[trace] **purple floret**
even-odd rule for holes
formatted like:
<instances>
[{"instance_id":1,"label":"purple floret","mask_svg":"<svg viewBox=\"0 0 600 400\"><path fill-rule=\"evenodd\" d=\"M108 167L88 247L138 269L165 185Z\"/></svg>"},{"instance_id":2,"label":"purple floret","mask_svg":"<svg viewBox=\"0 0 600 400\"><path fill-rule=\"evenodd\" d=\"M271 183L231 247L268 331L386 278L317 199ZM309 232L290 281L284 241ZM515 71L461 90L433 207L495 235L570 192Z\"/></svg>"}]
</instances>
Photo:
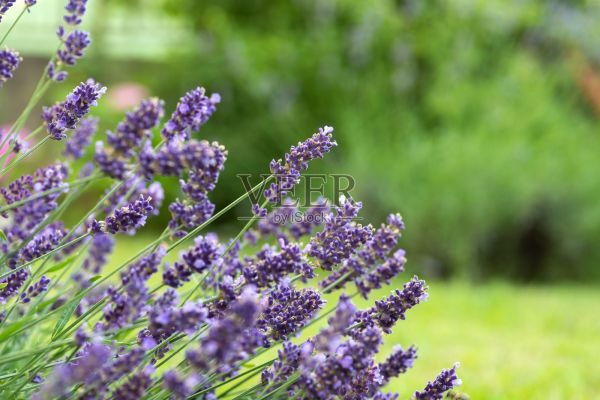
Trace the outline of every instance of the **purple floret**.
<instances>
[{"instance_id":1,"label":"purple floret","mask_svg":"<svg viewBox=\"0 0 600 400\"><path fill-rule=\"evenodd\" d=\"M185 94L180 100L175 110L160 133L168 140L178 137L186 140L190 139L192 133L198 131L203 124L207 122L216 109L216 105L220 102L220 96L214 93L211 97L205 96L205 88L199 87Z\"/></svg>"},{"instance_id":2,"label":"purple floret","mask_svg":"<svg viewBox=\"0 0 600 400\"><path fill-rule=\"evenodd\" d=\"M42 114L42 118L46 123L48 132L52 139L57 140L61 140L67 138L66 131L74 129L83 117L90 111L91 107L96 106L98 101L106 91L106 88L96 83L94 80L90 79L84 83L79 84L72 93L68 95L66 100L51 107L45 107Z\"/></svg>"},{"instance_id":3,"label":"purple floret","mask_svg":"<svg viewBox=\"0 0 600 400\"><path fill-rule=\"evenodd\" d=\"M0 50L0 87L2 87L2 84L13 77L13 73L18 67L22 59L16 51L9 49ZM1 19L1 13L0 16Z\"/></svg>"},{"instance_id":4,"label":"purple floret","mask_svg":"<svg viewBox=\"0 0 600 400\"><path fill-rule=\"evenodd\" d=\"M433 382L429 382L422 391L416 391L414 394L415 399L420 400L438 400L442 399L445 392L453 388L462 384L462 381L457 377L456 370L459 366L458 362L450 369L444 369L436 378Z\"/></svg>"},{"instance_id":5,"label":"purple floret","mask_svg":"<svg viewBox=\"0 0 600 400\"><path fill-rule=\"evenodd\" d=\"M97 131L99 120L96 118L89 117L82 119L73 131L71 137L66 141L65 146L64 154L69 156L76 160L83 156L86 148L90 145L92 137Z\"/></svg>"}]
</instances>

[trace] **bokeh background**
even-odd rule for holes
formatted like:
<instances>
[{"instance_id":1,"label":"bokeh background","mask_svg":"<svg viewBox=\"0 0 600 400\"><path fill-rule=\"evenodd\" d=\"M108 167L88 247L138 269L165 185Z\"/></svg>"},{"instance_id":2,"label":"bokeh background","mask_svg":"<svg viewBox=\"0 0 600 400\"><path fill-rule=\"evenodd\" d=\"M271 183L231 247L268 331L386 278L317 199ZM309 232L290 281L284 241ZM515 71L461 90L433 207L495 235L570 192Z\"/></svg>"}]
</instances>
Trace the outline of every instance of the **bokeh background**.
<instances>
[{"instance_id":1,"label":"bokeh background","mask_svg":"<svg viewBox=\"0 0 600 400\"><path fill-rule=\"evenodd\" d=\"M83 26L92 32L94 43L65 85L56 86L44 101L48 104L62 98L75 84L91 75L110 89L95 113L102 118L102 131L114 127L126 111L147 95L164 98L170 112L183 92L200 85L224 98L212 120L200 131L200 137L219 141L230 150L226 169L212 198L221 208L244 190L235 174L268 172L268 162L325 124L334 126L339 146L333 154L311 166L311 171L353 175L357 185L351 194L364 203L363 216L377 225L389 212L401 211L408 227L402 243L409 255L409 271L394 284L399 285L414 272L431 282L430 301L414 310L388 340L386 345L418 343L421 355L413 370L393 385L406 398L440 369L462 360L463 389L475 399L591 399L600 397L600 289L600 24L600 4L592 1L490 0L423 1L411 0L291 0L90 0L90 12ZM64 1L43 0L19 24L6 43L24 55L22 67L0 93L0 122L9 123L24 105L57 42L54 32L63 12ZM60 157L59 143L26 162L29 169ZM242 225L233 214L215 229L232 233ZM144 231L149 236L165 222L155 219ZM166 182L168 199L177 197L177 184ZM143 237L122 244L117 259Z\"/></svg>"}]
</instances>

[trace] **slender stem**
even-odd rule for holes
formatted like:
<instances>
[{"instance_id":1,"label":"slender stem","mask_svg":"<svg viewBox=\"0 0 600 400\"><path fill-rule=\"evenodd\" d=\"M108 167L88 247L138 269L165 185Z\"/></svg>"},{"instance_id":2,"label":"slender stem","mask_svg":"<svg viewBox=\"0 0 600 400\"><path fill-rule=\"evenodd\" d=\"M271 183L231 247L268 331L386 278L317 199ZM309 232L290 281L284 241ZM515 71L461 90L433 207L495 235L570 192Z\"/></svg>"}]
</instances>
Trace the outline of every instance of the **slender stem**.
<instances>
[{"instance_id":1,"label":"slender stem","mask_svg":"<svg viewBox=\"0 0 600 400\"><path fill-rule=\"evenodd\" d=\"M9 35L22 17L27 10L28 10L29 6L25 6L18 15L11 25L7 31L0 40L0 46L2 46Z\"/></svg>"},{"instance_id":2,"label":"slender stem","mask_svg":"<svg viewBox=\"0 0 600 400\"><path fill-rule=\"evenodd\" d=\"M19 156L19 157L2 169L0 171L0 177L4 175L5 173L9 171L20 162L33 153L49 140L52 137L48 135L49 136L46 136L29 150ZM43 127L38 128L39 129Z\"/></svg>"},{"instance_id":3,"label":"slender stem","mask_svg":"<svg viewBox=\"0 0 600 400\"><path fill-rule=\"evenodd\" d=\"M96 175L68 182L68 187L58 187L50 189L40 192L36 193L29 197L15 202L2 207L0 207L0 213L2 213L19 207L27 203L38 199L54 193L66 191L69 187L78 186L91 181L98 180L105 178L106 177Z\"/></svg>"},{"instance_id":4,"label":"slender stem","mask_svg":"<svg viewBox=\"0 0 600 400\"><path fill-rule=\"evenodd\" d=\"M170 246L167 250L167 252L170 252L186 240L195 235L213 222L232 208L247 198L250 194L254 192L273 178L273 176L271 175L252 188L247 193L243 194L210 218L207 221L195 228L183 237Z\"/></svg>"},{"instance_id":5,"label":"slender stem","mask_svg":"<svg viewBox=\"0 0 600 400\"><path fill-rule=\"evenodd\" d=\"M3 279L12 274L36 262L52 255L53 254L82 240L91 235L88 232L62 245L57 247L41 256L27 262L1 274L0 275L0 279Z\"/></svg>"}]
</instances>

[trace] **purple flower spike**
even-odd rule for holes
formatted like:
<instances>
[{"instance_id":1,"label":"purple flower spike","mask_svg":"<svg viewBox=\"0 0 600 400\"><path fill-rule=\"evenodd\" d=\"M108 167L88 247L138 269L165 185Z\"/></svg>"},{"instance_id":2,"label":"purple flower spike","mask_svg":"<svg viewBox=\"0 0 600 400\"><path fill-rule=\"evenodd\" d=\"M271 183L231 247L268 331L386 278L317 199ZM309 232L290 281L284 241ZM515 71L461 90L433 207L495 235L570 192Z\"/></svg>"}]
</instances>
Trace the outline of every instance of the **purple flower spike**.
<instances>
[{"instance_id":1,"label":"purple flower spike","mask_svg":"<svg viewBox=\"0 0 600 400\"><path fill-rule=\"evenodd\" d=\"M398 320L404 320L406 311L423 301L427 301L427 287L424 281L420 280L415 275L410 282L405 283L402 290L396 289L392 295L383 300L376 301L374 306L368 310L357 313L357 320L367 326L378 325L385 333L390 333L392 328Z\"/></svg>"},{"instance_id":2,"label":"purple flower spike","mask_svg":"<svg viewBox=\"0 0 600 400\"><path fill-rule=\"evenodd\" d=\"M65 132L75 128L82 118L90 111L91 107L96 106L98 101L106 91L106 88L97 83L92 79L89 80L77 86L72 93L68 95L66 100L51 107L45 107L42 114L42 118L46 123L48 132L53 140L61 140L67 137Z\"/></svg>"},{"instance_id":3,"label":"purple flower spike","mask_svg":"<svg viewBox=\"0 0 600 400\"><path fill-rule=\"evenodd\" d=\"M150 130L157 126L164 113L164 102L157 98L151 98L142 101L138 108L133 111L127 113L125 120L119 123L115 132L107 132L107 142L118 152L128 157L133 157L135 154L134 149L140 147L143 140L151 138L151 134Z\"/></svg>"},{"instance_id":4,"label":"purple flower spike","mask_svg":"<svg viewBox=\"0 0 600 400\"><path fill-rule=\"evenodd\" d=\"M14 5L15 1L16 0L0 0L0 21L1 21L4 14Z\"/></svg>"},{"instance_id":5,"label":"purple flower spike","mask_svg":"<svg viewBox=\"0 0 600 400\"><path fill-rule=\"evenodd\" d=\"M70 33L64 40L64 47L58 50L57 55L59 61L65 65L71 66L75 65L77 60L83 57L85 49L91 44L91 41L89 33L77 30Z\"/></svg>"},{"instance_id":6,"label":"purple flower spike","mask_svg":"<svg viewBox=\"0 0 600 400\"><path fill-rule=\"evenodd\" d=\"M82 22L82 18L86 12L87 0L69 0L68 4L64 7L67 13L63 18L66 23L73 26L78 25Z\"/></svg>"},{"instance_id":7,"label":"purple flower spike","mask_svg":"<svg viewBox=\"0 0 600 400\"><path fill-rule=\"evenodd\" d=\"M91 225L90 230L94 233L98 233L107 232L113 234L120 232L128 233L145 225L148 213L150 213L153 209L149 198L147 198L141 195L138 200L123 207L117 210L103 222L94 221Z\"/></svg>"},{"instance_id":8,"label":"purple flower spike","mask_svg":"<svg viewBox=\"0 0 600 400\"><path fill-rule=\"evenodd\" d=\"M112 236L108 234L101 233L94 235L92 240L88 255L83 264L83 268L87 271L93 274L99 274L102 268L107 262L107 257L112 251L114 247L114 240Z\"/></svg>"},{"instance_id":9,"label":"purple flower spike","mask_svg":"<svg viewBox=\"0 0 600 400\"><path fill-rule=\"evenodd\" d=\"M201 370L213 365L220 372L228 372L232 370L236 361L242 360L259 346L264 345L264 336L253 327L260 312L260 306L257 295L252 289L248 288L242 293L237 301L232 306L228 315L212 324L206 336L201 339L201 346L199 350L194 349L186 351L186 359L193 367Z\"/></svg>"},{"instance_id":10,"label":"purple flower spike","mask_svg":"<svg viewBox=\"0 0 600 400\"><path fill-rule=\"evenodd\" d=\"M165 125L161 133L168 141L176 137L178 137L188 141L191 137L192 133L198 131L203 124L207 122L216 109L216 105L220 102L220 96L214 93L210 98L205 95L205 88L199 87L185 94L180 100L175 110L168 121Z\"/></svg>"},{"instance_id":11,"label":"purple flower spike","mask_svg":"<svg viewBox=\"0 0 600 400\"><path fill-rule=\"evenodd\" d=\"M181 260L176 262L173 266L166 268L163 274L163 282L167 285L176 288L187 282L193 273L202 273L214 267L222 262L222 255L225 247L219 244L215 235L207 235L205 236L199 236L195 239L194 244L189 250L181 254Z\"/></svg>"},{"instance_id":12,"label":"purple flower spike","mask_svg":"<svg viewBox=\"0 0 600 400\"><path fill-rule=\"evenodd\" d=\"M31 299L36 297L43 292L47 291L49 283L50 283L50 279L45 276L42 276L39 281L29 287L26 292L21 293L21 300L23 303L27 303L31 301Z\"/></svg>"},{"instance_id":13,"label":"purple flower spike","mask_svg":"<svg viewBox=\"0 0 600 400\"><path fill-rule=\"evenodd\" d=\"M187 399L190 394L192 394L193 390L195 386L200 380L194 375L187 378L183 378L178 374L176 370L172 370L164 373L163 378L163 385L176 400L182 400Z\"/></svg>"},{"instance_id":14,"label":"purple flower spike","mask_svg":"<svg viewBox=\"0 0 600 400\"><path fill-rule=\"evenodd\" d=\"M301 170L307 170L309 161L318 158L323 158L324 154L329 151L338 144L332 139L333 127L325 126L305 141L291 147L290 152L285 154L285 163L281 160L272 160L270 164L270 170L276 179L264 193L265 197L272 203L280 204L282 199L293 187L299 183Z\"/></svg>"},{"instance_id":15,"label":"purple flower spike","mask_svg":"<svg viewBox=\"0 0 600 400\"><path fill-rule=\"evenodd\" d=\"M404 266L406 262L405 251L401 249L399 249L389 258L383 263L377 266L375 270L356 280L357 287L366 300L371 290L381 288L383 284L389 284L395 276L404 271Z\"/></svg>"},{"instance_id":16,"label":"purple flower spike","mask_svg":"<svg viewBox=\"0 0 600 400\"><path fill-rule=\"evenodd\" d=\"M74 129L70 139L66 141L65 146L64 154L69 156L76 160L83 156L86 148L90 145L92 137L97 131L99 120L96 118L88 117L81 120L78 125Z\"/></svg>"},{"instance_id":17,"label":"purple flower spike","mask_svg":"<svg viewBox=\"0 0 600 400\"><path fill-rule=\"evenodd\" d=\"M311 240L308 251L309 255L318 259L322 268L328 270L350 258L364 244L372 237L372 226L363 226L352 220L357 217L359 211L362 207L362 203L358 202L354 202L351 198L346 199L343 195L340 199L340 206L335 209L335 214L332 213L326 217L326 221L324 230L318 233Z\"/></svg>"},{"instance_id":18,"label":"purple flower spike","mask_svg":"<svg viewBox=\"0 0 600 400\"><path fill-rule=\"evenodd\" d=\"M450 369L444 369L436 378L433 382L428 382L427 386L421 391L416 391L413 397L417 400L438 400L442 399L445 392L453 388L462 384L462 382L458 377L455 370L459 368L459 363L457 363Z\"/></svg>"},{"instance_id":19,"label":"purple flower spike","mask_svg":"<svg viewBox=\"0 0 600 400\"><path fill-rule=\"evenodd\" d=\"M17 68L22 60L18 52L10 49L6 49L4 50L0 50L0 87L2 87L2 84L13 77L13 73ZM1 19L1 13L0 16Z\"/></svg>"},{"instance_id":20,"label":"purple flower spike","mask_svg":"<svg viewBox=\"0 0 600 400\"><path fill-rule=\"evenodd\" d=\"M295 290L288 282L284 282L271 291L266 300L267 305L264 308L257 322L257 327L273 340L286 340L291 335L295 333L306 324L323 305L324 303L317 291L311 289Z\"/></svg>"},{"instance_id":21,"label":"purple flower spike","mask_svg":"<svg viewBox=\"0 0 600 400\"><path fill-rule=\"evenodd\" d=\"M381 383L386 384L392 378L404 373L409 369L413 367L414 362L417 357L416 347L412 346L405 350L400 346L398 345L394 347L392 355L387 358L383 363L379 364L379 369L384 382Z\"/></svg>"},{"instance_id":22,"label":"purple flower spike","mask_svg":"<svg viewBox=\"0 0 600 400\"><path fill-rule=\"evenodd\" d=\"M69 186L64 182L68 175L68 171L63 164L55 164L35 171L34 175L24 175L12 182L6 187L0 188L0 193L8 205L29 198L37 193L53 189L58 189L54 193L32 200L4 214L5 219L12 215L12 220L10 226L4 229L8 241L3 244L3 252L7 251L10 244L26 239L39 224L44 221L48 214L57 207L57 199Z\"/></svg>"},{"instance_id":23,"label":"purple flower spike","mask_svg":"<svg viewBox=\"0 0 600 400\"><path fill-rule=\"evenodd\" d=\"M261 250L257 252L254 258L247 258L244 260L243 275L247 282L261 288L269 287L278 283L286 276L293 273L302 275L304 279L311 279L314 275L313 269L307 262L298 244L292 243L287 243L281 239L279 243L282 250L278 251L274 248L267 245Z\"/></svg>"}]
</instances>

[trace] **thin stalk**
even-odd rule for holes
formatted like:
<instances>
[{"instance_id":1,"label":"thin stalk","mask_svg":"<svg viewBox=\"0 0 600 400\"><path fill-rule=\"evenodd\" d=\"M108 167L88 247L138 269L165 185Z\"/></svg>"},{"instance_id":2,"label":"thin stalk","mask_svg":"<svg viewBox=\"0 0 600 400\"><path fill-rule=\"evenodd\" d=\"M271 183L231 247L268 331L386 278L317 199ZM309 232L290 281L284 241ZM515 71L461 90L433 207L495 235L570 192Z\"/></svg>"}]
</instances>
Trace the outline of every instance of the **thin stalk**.
<instances>
[{"instance_id":1,"label":"thin stalk","mask_svg":"<svg viewBox=\"0 0 600 400\"><path fill-rule=\"evenodd\" d=\"M19 207L27 203L38 199L54 193L65 191L67 189L64 187L57 187L36 193L29 197L4 206L0 208L0 213L2 213ZM98 180L105 178L104 176L91 176L69 182L68 183L68 187L73 187L78 186L91 181Z\"/></svg>"},{"instance_id":2,"label":"thin stalk","mask_svg":"<svg viewBox=\"0 0 600 400\"><path fill-rule=\"evenodd\" d=\"M24 153L22 154L12 162L7 165L7 166L0 170L0 177L4 175L5 173L9 171L23 160L33 153L42 146L49 140L50 140L51 136L47 135L49 136L46 136L40 141L35 145Z\"/></svg>"},{"instance_id":3,"label":"thin stalk","mask_svg":"<svg viewBox=\"0 0 600 400\"><path fill-rule=\"evenodd\" d=\"M6 33L4 34L0 40L0 46L2 46L9 35L22 17L29 7L25 6L21 11L13 22L10 26Z\"/></svg>"},{"instance_id":4,"label":"thin stalk","mask_svg":"<svg viewBox=\"0 0 600 400\"><path fill-rule=\"evenodd\" d=\"M0 275L0 279L3 279L20 270L34 263L52 255L63 249L72 245L84 239L91 234L88 232L60 246L59 246L45 254L32 260L25 263L16 267L15 268L1 274Z\"/></svg>"}]
</instances>

